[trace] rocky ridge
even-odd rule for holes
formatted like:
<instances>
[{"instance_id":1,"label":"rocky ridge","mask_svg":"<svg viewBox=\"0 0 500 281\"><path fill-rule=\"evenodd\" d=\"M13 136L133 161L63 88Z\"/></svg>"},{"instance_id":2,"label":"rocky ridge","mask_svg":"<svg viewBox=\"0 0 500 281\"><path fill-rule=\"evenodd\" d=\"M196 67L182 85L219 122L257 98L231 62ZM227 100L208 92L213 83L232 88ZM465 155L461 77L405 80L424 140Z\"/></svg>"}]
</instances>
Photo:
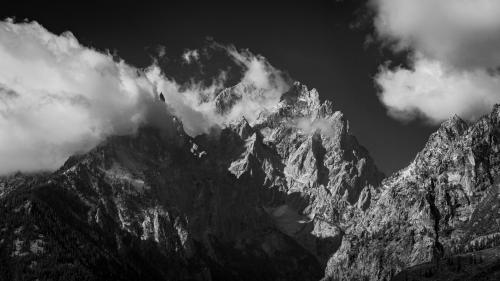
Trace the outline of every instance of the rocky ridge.
<instances>
[{"instance_id":1,"label":"rocky ridge","mask_svg":"<svg viewBox=\"0 0 500 281\"><path fill-rule=\"evenodd\" d=\"M427 144L410 165L382 182L379 195L373 197L371 205L366 211L356 213L351 225L346 226L346 236L340 248L329 261L326 272L330 280L390 280L393 276L407 268L426 263L434 263L438 269L443 261L455 255L472 252L496 246L500 243L500 197L499 190L500 157L499 152L500 122L500 107L496 105L492 112L471 125L455 116L443 123L436 133L431 135ZM462 278L457 280L470 280L466 273ZM486 275L483 280L491 280Z\"/></svg>"}]
</instances>

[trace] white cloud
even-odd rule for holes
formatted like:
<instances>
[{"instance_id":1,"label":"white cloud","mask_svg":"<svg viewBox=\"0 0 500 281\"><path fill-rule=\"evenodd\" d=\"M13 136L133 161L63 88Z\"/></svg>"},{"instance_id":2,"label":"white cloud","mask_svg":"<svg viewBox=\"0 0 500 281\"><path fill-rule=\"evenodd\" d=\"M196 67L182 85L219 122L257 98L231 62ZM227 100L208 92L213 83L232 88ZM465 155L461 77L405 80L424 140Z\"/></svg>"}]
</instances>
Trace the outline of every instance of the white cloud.
<instances>
[{"instance_id":1,"label":"white cloud","mask_svg":"<svg viewBox=\"0 0 500 281\"><path fill-rule=\"evenodd\" d=\"M199 60L199 54L198 50L194 49L195 50L187 50L183 53L182 57L184 61L188 64Z\"/></svg>"},{"instance_id":2,"label":"white cloud","mask_svg":"<svg viewBox=\"0 0 500 281\"><path fill-rule=\"evenodd\" d=\"M134 68L121 61L117 62L110 56L82 46L69 31L59 36L52 34L37 23L15 23L8 20L0 24L0 173L6 173L18 170L27 171L57 168L69 155L87 150L110 134L125 134L134 132L145 117L145 113L153 99L153 85Z\"/></svg>"},{"instance_id":3,"label":"white cloud","mask_svg":"<svg viewBox=\"0 0 500 281\"><path fill-rule=\"evenodd\" d=\"M382 67L376 79L382 90L380 94L381 99L389 108L391 115L406 119L421 115L433 122L440 122L457 112L461 117L472 120L490 110L493 104L500 101L500 88L497 70L500 66L500 1L492 0L398 0L372 0L371 4L376 13L374 22L379 38L390 44L396 51L409 50L412 54L410 58L411 65L410 69L400 68L392 70Z\"/></svg>"},{"instance_id":4,"label":"white cloud","mask_svg":"<svg viewBox=\"0 0 500 281\"><path fill-rule=\"evenodd\" d=\"M156 49L157 54L159 58L161 58L165 56L166 54L166 47L161 45L159 45Z\"/></svg>"},{"instance_id":5,"label":"white cloud","mask_svg":"<svg viewBox=\"0 0 500 281\"><path fill-rule=\"evenodd\" d=\"M216 113L213 99L225 82L225 72L221 71L219 77L208 87L195 83L181 86L171 79L167 79L158 66L153 65L145 70L138 69L122 61L115 61L112 56L81 45L69 31L57 36L35 22L15 23L11 20L0 21L0 174L22 171L53 170L61 165L71 154L88 151L109 135L133 133L145 122L163 126L162 118L167 118L167 109L181 119L187 133L193 136L208 131L213 126L222 126L242 115L254 116L264 107L271 106L287 87L279 71L270 66L265 59L247 52L240 53L233 47L225 47L235 61L242 66L244 73L242 82L264 87L256 101L246 96L237 103L230 114L222 116ZM167 104L159 103L156 95L163 91ZM190 58L196 57L195 53L190 53Z\"/></svg>"},{"instance_id":6,"label":"white cloud","mask_svg":"<svg viewBox=\"0 0 500 281\"><path fill-rule=\"evenodd\" d=\"M497 68L500 64L500 1L494 0L402 0L395 1L391 0L373 0L377 13L375 24L378 33L382 38L394 41L398 49L406 48L415 49L427 57L441 61L460 68L490 67Z\"/></svg>"},{"instance_id":7,"label":"white cloud","mask_svg":"<svg viewBox=\"0 0 500 281\"><path fill-rule=\"evenodd\" d=\"M232 46L226 47L227 51L237 63L243 66L245 70L241 83L245 87L241 87L242 97L241 101L235 105L228 116L232 120L236 119L240 116L243 116L251 123L257 119L259 113L263 111L270 111L279 101L282 94L290 89L290 82L285 74L275 68L262 56L256 56L247 50L238 51Z\"/></svg>"},{"instance_id":8,"label":"white cloud","mask_svg":"<svg viewBox=\"0 0 500 281\"><path fill-rule=\"evenodd\" d=\"M202 102L202 97L207 96L213 96L222 86L222 81L215 81L210 87L205 87L200 84L193 83L187 86L178 84L174 81L167 78L165 76L157 65L153 65L146 70L146 75L153 84L157 92L163 93L167 105L170 111L182 121L184 129L188 135L195 136L204 133L208 133L211 127L219 124L214 119L215 110L212 110L210 102Z\"/></svg>"},{"instance_id":9,"label":"white cloud","mask_svg":"<svg viewBox=\"0 0 500 281\"><path fill-rule=\"evenodd\" d=\"M433 123L438 123L457 113L463 118L470 120L475 120L485 113L491 110L494 103L499 102L500 92L500 77L479 69L469 71L457 70L437 61L424 58L415 58L411 69L399 68L392 70L383 67L376 77L377 82L383 90L380 96L381 100L389 109L389 113L393 116L400 119L411 119L422 115Z\"/></svg>"}]
</instances>

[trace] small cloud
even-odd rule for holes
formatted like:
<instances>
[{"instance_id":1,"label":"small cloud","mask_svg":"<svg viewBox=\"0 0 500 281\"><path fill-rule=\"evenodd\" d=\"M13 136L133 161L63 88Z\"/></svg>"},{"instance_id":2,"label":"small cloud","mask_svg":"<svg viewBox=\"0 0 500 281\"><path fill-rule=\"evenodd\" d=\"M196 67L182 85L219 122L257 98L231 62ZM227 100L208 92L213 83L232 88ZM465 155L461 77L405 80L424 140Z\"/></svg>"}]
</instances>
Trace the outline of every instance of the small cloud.
<instances>
[{"instance_id":1,"label":"small cloud","mask_svg":"<svg viewBox=\"0 0 500 281\"><path fill-rule=\"evenodd\" d=\"M158 58L163 58L166 54L166 47L161 45L157 46L156 50Z\"/></svg>"},{"instance_id":2,"label":"small cloud","mask_svg":"<svg viewBox=\"0 0 500 281\"><path fill-rule=\"evenodd\" d=\"M190 64L193 62L194 62L198 61L200 56L198 50L194 49L192 50L186 50L182 55L183 60L188 64Z\"/></svg>"}]
</instances>

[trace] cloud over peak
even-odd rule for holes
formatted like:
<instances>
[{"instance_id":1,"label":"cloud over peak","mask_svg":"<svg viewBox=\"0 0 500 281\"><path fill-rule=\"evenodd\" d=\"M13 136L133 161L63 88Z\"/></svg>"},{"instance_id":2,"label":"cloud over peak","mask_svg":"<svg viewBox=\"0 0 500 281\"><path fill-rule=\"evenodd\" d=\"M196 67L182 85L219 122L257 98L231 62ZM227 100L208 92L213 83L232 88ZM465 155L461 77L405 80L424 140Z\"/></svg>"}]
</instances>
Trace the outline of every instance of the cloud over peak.
<instances>
[{"instance_id":1,"label":"cloud over peak","mask_svg":"<svg viewBox=\"0 0 500 281\"><path fill-rule=\"evenodd\" d=\"M108 135L133 133L144 119L148 104L152 99L153 88L151 83L134 68L121 61L114 61L111 55L101 53L81 45L69 31L58 36L49 32L36 22L26 23L14 23L11 19L0 23L0 159L10 159L0 161L0 173L22 170L52 169L60 165L64 158L71 154L87 150Z\"/></svg>"},{"instance_id":2,"label":"cloud over peak","mask_svg":"<svg viewBox=\"0 0 500 281\"><path fill-rule=\"evenodd\" d=\"M211 82L190 80L186 83L180 84L166 74L159 65L155 64L148 68L145 73L148 78L155 86L156 91L164 94L168 106L173 114L180 118L187 133L192 136L209 132L212 127L224 127L234 121L244 117L251 123L257 118L260 112L272 109L279 101L281 95L289 89L290 81L287 75L275 68L262 56L253 54L247 50L238 50L233 45L226 46L213 42L202 52L195 50L186 51L183 55L184 62L187 53L191 58L193 53L197 54L196 62L203 68L201 53L207 53L211 49L222 50L241 72L236 86L231 88L239 95L239 99L235 99L233 105L229 111L224 113L218 112L216 104L217 96L226 86L228 78L228 72L224 69L219 69L213 76Z\"/></svg>"},{"instance_id":3,"label":"cloud over peak","mask_svg":"<svg viewBox=\"0 0 500 281\"><path fill-rule=\"evenodd\" d=\"M176 115L182 121L187 132L192 135L206 132L213 126L223 126L228 121L226 117L217 115L212 100L226 82L225 70L221 70L210 86L194 81L182 85L166 75L156 63L145 69L138 69L106 53L81 45L70 31L57 36L35 22L17 23L9 19L0 22L0 157L0 174L22 171L53 170L59 166L71 155L89 150L109 135L124 134L133 134L141 124L151 122L152 115L163 112ZM219 46L226 49L231 58L242 67L242 81L264 86L273 101L286 87L286 83L282 82L281 73L275 69L263 58L246 51L241 53L233 47ZM158 109L157 94L162 91L168 104ZM198 52L191 51L188 56L191 60L197 57Z\"/></svg>"}]
</instances>

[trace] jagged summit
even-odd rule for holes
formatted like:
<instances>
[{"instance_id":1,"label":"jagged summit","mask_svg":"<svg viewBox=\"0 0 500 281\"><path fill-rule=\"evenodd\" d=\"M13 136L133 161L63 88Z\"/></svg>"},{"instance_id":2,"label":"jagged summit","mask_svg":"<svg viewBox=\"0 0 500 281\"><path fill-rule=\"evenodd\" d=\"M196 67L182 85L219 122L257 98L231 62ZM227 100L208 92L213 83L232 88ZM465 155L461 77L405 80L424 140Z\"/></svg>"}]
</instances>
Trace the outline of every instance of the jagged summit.
<instances>
[{"instance_id":1,"label":"jagged summit","mask_svg":"<svg viewBox=\"0 0 500 281\"><path fill-rule=\"evenodd\" d=\"M236 132L237 132L239 136L243 139L245 139L255 132L255 130L251 127L249 123L245 117L242 117L231 124L230 123L230 128Z\"/></svg>"},{"instance_id":2,"label":"jagged summit","mask_svg":"<svg viewBox=\"0 0 500 281\"><path fill-rule=\"evenodd\" d=\"M431 135L425 147L408 167L393 175L383 182L381 188L382 192L364 214L357 215L346 231L351 238L343 240L342 247L332 256L326 274L335 280L388 280L398 273L395 280L447 280L451 276L456 280L496 280L500 274L494 267L498 265L498 261L475 251L486 249L499 245L500 229L497 224L500 220L500 197L499 190L500 166L498 134L500 126L497 113L498 106L491 113L469 125L456 115L442 124L438 131ZM450 266L450 260L457 262L457 255L467 254L472 260L481 259L489 260L480 266L469 262L467 272L459 270Z\"/></svg>"},{"instance_id":3,"label":"jagged summit","mask_svg":"<svg viewBox=\"0 0 500 281\"><path fill-rule=\"evenodd\" d=\"M439 131L443 131L447 134L450 139L453 139L458 137L462 135L468 128L469 127L467 123L457 115L455 114L447 120L441 124Z\"/></svg>"},{"instance_id":4,"label":"jagged summit","mask_svg":"<svg viewBox=\"0 0 500 281\"><path fill-rule=\"evenodd\" d=\"M278 107L280 109L280 113L284 115L284 116L289 115L296 117L308 117L313 118L317 117L320 107L328 107L332 111L331 102L325 102L322 106L320 103L319 95L316 89L309 90L307 87L299 82L294 82L290 89L285 93L281 97Z\"/></svg>"},{"instance_id":5,"label":"jagged summit","mask_svg":"<svg viewBox=\"0 0 500 281\"><path fill-rule=\"evenodd\" d=\"M312 110L316 110L319 105L320 100L319 99L319 95L316 89L309 90L307 86L297 81L295 81L292 86L287 92L282 95L281 101L285 101L285 104L293 104L298 105L297 101L300 101Z\"/></svg>"}]
</instances>

